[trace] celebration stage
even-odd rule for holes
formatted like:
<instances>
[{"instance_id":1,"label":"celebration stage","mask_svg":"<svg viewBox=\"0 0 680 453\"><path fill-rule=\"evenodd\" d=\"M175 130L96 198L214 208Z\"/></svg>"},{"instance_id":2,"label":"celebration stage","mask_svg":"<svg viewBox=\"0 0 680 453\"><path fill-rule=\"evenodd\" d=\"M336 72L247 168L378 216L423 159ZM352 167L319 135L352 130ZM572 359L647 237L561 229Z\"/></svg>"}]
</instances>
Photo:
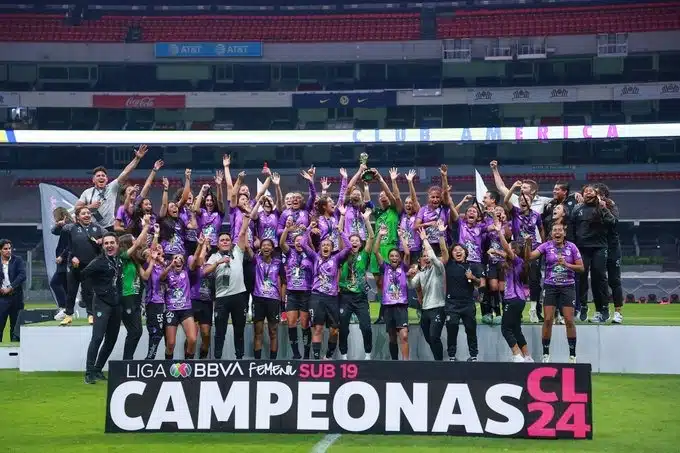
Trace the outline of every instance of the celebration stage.
<instances>
[{"instance_id":1,"label":"celebration stage","mask_svg":"<svg viewBox=\"0 0 680 453\"><path fill-rule=\"evenodd\" d=\"M680 326L635 326L589 325L577 325L578 337L577 355L580 363L591 363L593 372L606 373L660 374L680 374L680 352L672 346L680 344ZM11 362L23 372L48 371L84 371L87 347L91 336L91 326L76 326L66 327L34 325L22 327L18 361ZM500 326L478 325L479 360L486 362L506 362L510 360L510 352L500 332ZM418 325L412 325L409 334L410 352L412 360L432 360L432 355ZM552 361L565 363L569 357L564 326L554 326L551 353ZM373 325L373 360L389 360L387 336L384 325ZM524 325L523 329L534 359L541 361L541 325ZM363 342L359 326L352 324L350 333L348 359L359 360L364 358ZM279 330L279 349L278 359L288 359L292 356L288 340L287 327L281 326ZM466 360L468 356L467 340L461 324L458 339L458 360ZM246 358L252 358L253 344L252 324L247 324L245 336ZM126 330L122 326L117 344L111 358L118 361L121 357ZM136 350L135 359L143 359L146 354L148 339L146 329ZM230 324L226 341L224 359L233 359L233 338ZM183 332L179 328L176 345L175 359L182 360L184 339ZM263 358L268 358L268 340L265 334ZM163 359L162 343L156 358ZM446 328L441 338L446 350ZM665 348L664 353L652 353L660 348ZM4 360L5 348L0 348ZM0 361L0 365L10 362Z\"/></svg>"}]
</instances>

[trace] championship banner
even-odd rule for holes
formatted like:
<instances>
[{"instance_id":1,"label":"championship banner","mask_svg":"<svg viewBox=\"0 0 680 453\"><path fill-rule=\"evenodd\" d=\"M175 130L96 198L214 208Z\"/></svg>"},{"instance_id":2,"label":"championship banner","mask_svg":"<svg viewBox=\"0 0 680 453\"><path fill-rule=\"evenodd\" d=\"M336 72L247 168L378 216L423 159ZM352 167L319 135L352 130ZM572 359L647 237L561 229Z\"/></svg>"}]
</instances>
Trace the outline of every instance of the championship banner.
<instances>
[{"instance_id":1,"label":"championship banner","mask_svg":"<svg viewBox=\"0 0 680 453\"><path fill-rule=\"evenodd\" d=\"M395 106L397 105L397 96L396 91L379 91L375 92L358 92L336 93L296 93L292 95L292 103L294 108L377 108Z\"/></svg>"},{"instance_id":2,"label":"championship banner","mask_svg":"<svg viewBox=\"0 0 680 453\"><path fill-rule=\"evenodd\" d=\"M44 252L44 256L46 267L48 280L49 282L56 271L55 254L59 239L59 236L52 234L51 231L55 224L53 214L54 209L58 207L64 207L73 215L75 203L78 201L78 197L69 191L57 186L41 183L39 187L41 202L41 213L42 235Z\"/></svg>"},{"instance_id":3,"label":"championship banner","mask_svg":"<svg viewBox=\"0 0 680 453\"><path fill-rule=\"evenodd\" d=\"M462 363L401 361L321 362L243 360L239 361L202 361L180 362L114 361L109 363L106 432L222 432L412 434L551 439L593 439L591 364L569 364Z\"/></svg>"}]
</instances>

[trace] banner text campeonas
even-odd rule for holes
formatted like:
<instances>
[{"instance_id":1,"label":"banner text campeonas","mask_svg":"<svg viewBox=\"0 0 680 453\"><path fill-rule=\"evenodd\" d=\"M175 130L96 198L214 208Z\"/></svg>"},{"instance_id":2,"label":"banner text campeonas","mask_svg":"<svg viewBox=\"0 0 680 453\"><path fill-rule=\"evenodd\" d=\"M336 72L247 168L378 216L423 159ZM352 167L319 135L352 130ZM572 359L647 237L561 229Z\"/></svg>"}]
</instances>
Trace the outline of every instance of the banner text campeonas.
<instances>
[{"instance_id":1,"label":"banner text campeonas","mask_svg":"<svg viewBox=\"0 0 680 453\"><path fill-rule=\"evenodd\" d=\"M590 365L538 365L498 363L458 364L431 362L323 362L202 361L184 363L162 362L112 362L110 368L106 432L183 432L187 431L308 433L433 434L504 437L592 439L592 419Z\"/></svg>"}]
</instances>

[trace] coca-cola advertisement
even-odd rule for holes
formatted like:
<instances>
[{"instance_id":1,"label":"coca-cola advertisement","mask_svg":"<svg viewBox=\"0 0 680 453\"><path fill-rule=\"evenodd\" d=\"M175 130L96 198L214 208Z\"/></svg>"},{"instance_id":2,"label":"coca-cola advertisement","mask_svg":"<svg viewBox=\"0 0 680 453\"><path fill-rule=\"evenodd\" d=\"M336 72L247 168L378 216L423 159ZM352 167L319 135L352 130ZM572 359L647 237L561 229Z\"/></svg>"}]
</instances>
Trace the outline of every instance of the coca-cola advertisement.
<instances>
[{"instance_id":1,"label":"coca-cola advertisement","mask_svg":"<svg viewBox=\"0 0 680 453\"><path fill-rule=\"evenodd\" d=\"M173 109L184 108L186 105L186 98L184 94L178 95L165 95L157 94L148 95L140 94L132 95L124 94L120 95L104 94L94 94L92 100L92 104L94 108L118 109Z\"/></svg>"}]
</instances>

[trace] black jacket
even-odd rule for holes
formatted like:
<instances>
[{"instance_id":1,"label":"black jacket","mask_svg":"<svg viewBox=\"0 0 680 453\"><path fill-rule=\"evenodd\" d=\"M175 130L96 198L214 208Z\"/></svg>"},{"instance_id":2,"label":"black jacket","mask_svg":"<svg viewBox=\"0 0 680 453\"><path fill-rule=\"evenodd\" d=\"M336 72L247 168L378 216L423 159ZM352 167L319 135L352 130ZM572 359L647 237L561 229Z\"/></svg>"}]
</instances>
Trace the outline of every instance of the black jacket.
<instances>
[{"instance_id":1,"label":"black jacket","mask_svg":"<svg viewBox=\"0 0 680 453\"><path fill-rule=\"evenodd\" d=\"M59 238L55 252L55 258L62 257L62 262L59 264L57 264L56 272L67 272L67 265L69 258L69 230L55 225L52 229L52 234L59 236Z\"/></svg>"},{"instance_id":2,"label":"black jacket","mask_svg":"<svg viewBox=\"0 0 680 453\"><path fill-rule=\"evenodd\" d=\"M80 262L80 268L84 267L99 255L101 248L95 241L103 236L104 230L99 226L93 223L87 226L76 223L67 224L62 227L57 227L54 231L59 233L61 238L62 231L66 232L68 240L67 246L69 254L68 258L69 266L72 258L77 257Z\"/></svg>"},{"instance_id":3,"label":"black jacket","mask_svg":"<svg viewBox=\"0 0 680 453\"><path fill-rule=\"evenodd\" d=\"M611 256L620 255L621 251L620 236L618 230L618 226L620 215L618 206L612 202L610 210L616 221L611 225L609 227L607 239L608 244L608 248Z\"/></svg>"},{"instance_id":4,"label":"black jacket","mask_svg":"<svg viewBox=\"0 0 680 453\"><path fill-rule=\"evenodd\" d=\"M572 212L570 220L571 226L573 230L576 244L578 248L608 248L608 236L611 228L616 225L616 219L609 209L600 207L598 203L590 205L584 203L576 206Z\"/></svg>"},{"instance_id":5,"label":"black jacket","mask_svg":"<svg viewBox=\"0 0 680 453\"><path fill-rule=\"evenodd\" d=\"M11 255L8 265L8 275L10 282L10 284L14 291L6 297L13 297L21 303L23 303L23 286L26 280L26 269L25 264L22 258L15 255ZM4 276L2 269L0 266L0 287Z\"/></svg>"},{"instance_id":6,"label":"black jacket","mask_svg":"<svg viewBox=\"0 0 680 453\"><path fill-rule=\"evenodd\" d=\"M95 295L96 299L109 305L116 305L120 303L121 285L122 263L119 256L110 257L104 254L100 254L85 267L82 272L83 277L88 280Z\"/></svg>"}]
</instances>

